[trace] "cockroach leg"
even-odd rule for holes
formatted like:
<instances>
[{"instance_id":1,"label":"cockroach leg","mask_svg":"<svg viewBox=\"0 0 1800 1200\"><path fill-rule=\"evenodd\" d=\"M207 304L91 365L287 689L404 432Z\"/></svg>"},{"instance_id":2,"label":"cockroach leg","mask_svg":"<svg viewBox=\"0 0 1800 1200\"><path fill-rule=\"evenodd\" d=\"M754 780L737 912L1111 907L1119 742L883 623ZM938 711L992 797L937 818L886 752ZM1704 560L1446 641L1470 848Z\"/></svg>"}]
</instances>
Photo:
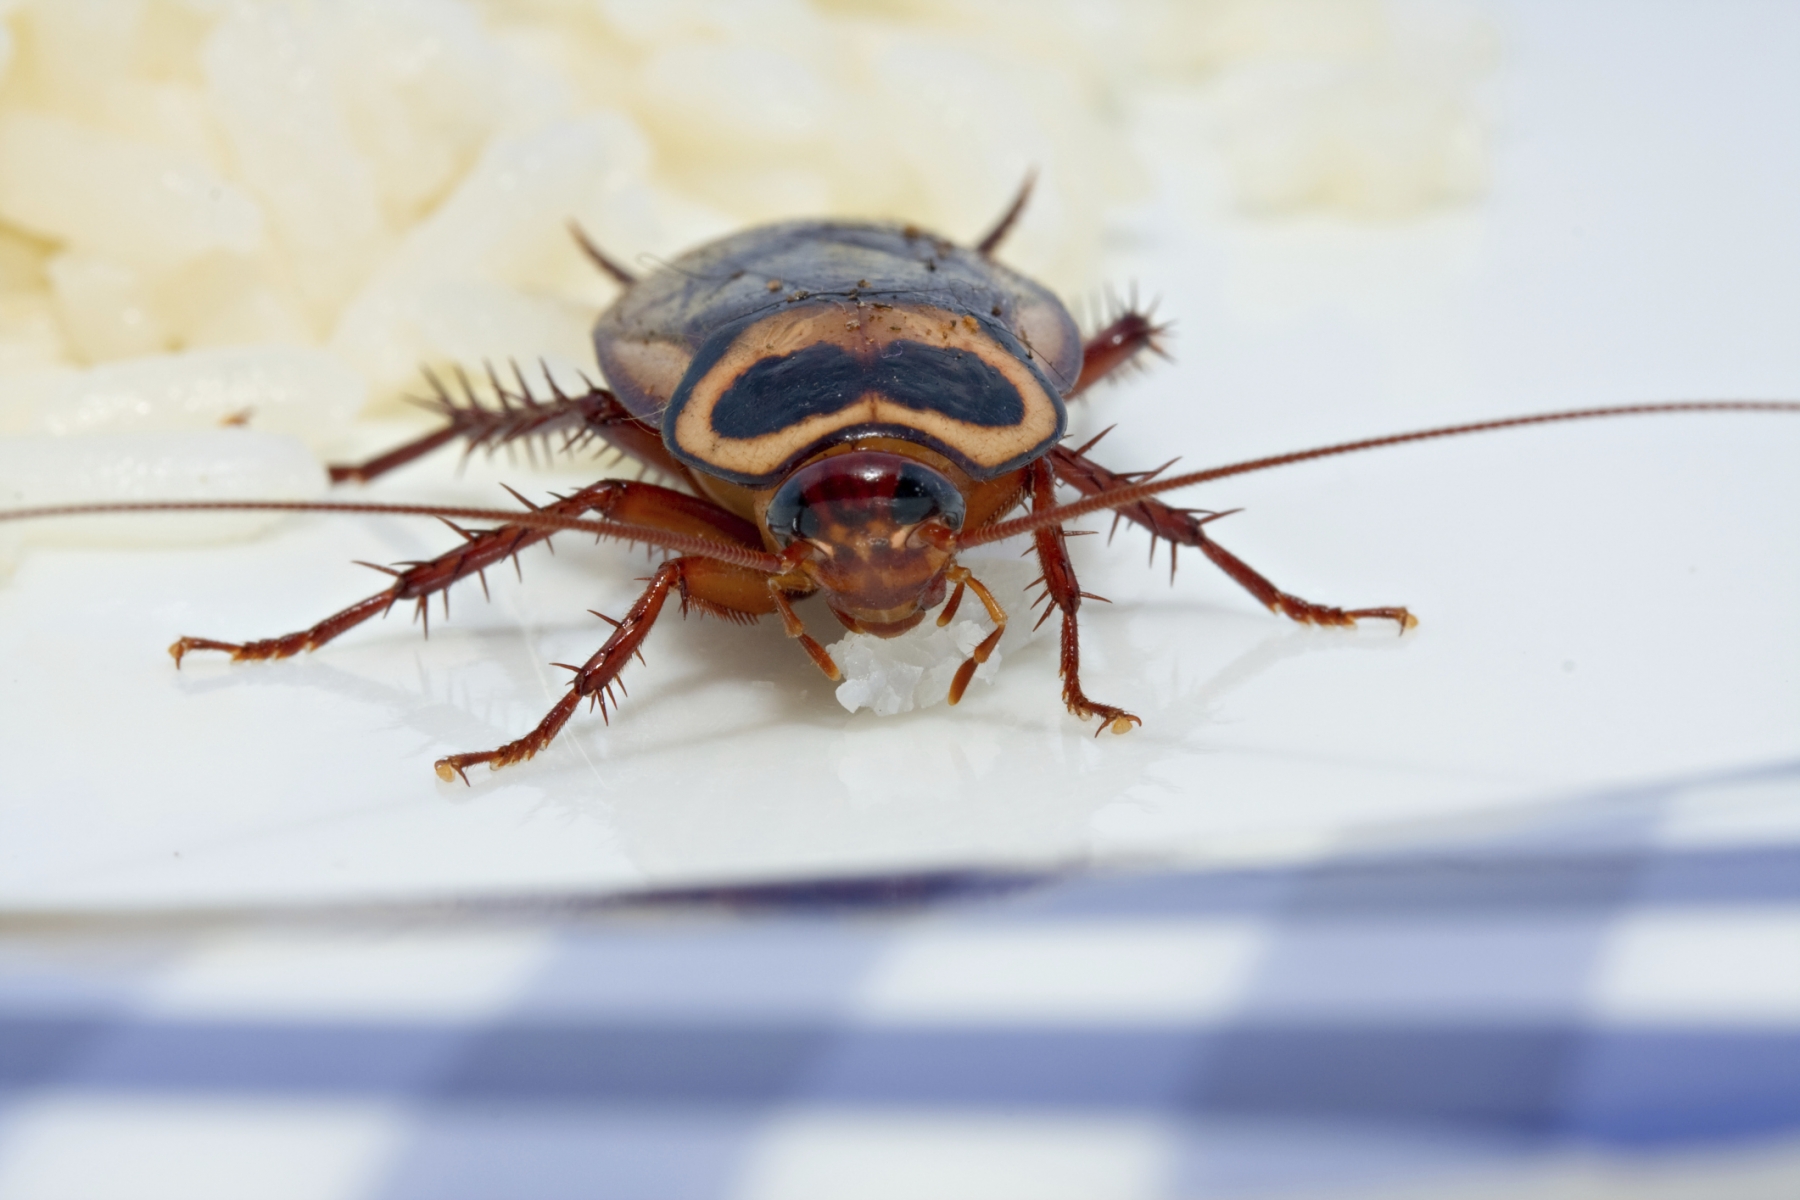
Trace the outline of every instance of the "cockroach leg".
<instances>
[{"instance_id":1,"label":"cockroach leg","mask_svg":"<svg viewBox=\"0 0 1800 1200\"><path fill-rule=\"evenodd\" d=\"M604 719L609 720L608 706L612 696L611 687L628 661L634 656L663 608L669 589L682 581L683 569L692 560L676 559L662 564L650 579L649 584L600 649L576 671L569 690L529 734L489 751L455 754L439 759L433 766L439 778L447 782L458 776L467 784L466 768L485 762L495 769L529 759L552 742L583 699L599 705Z\"/></svg>"},{"instance_id":2,"label":"cockroach leg","mask_svg":"<svg viewBox=\"0 0 1800 1200\"><path fill-rule=\"evenodd\" d=\"M230 643L204 638L182 637L168 648L178 667L187 653L198 649L228 652L234 661L280 659L318 648L348 630L406 600L416 600L422 607L432 594L442 592L454 582L476 574L517 554L521 549L550 537L549 531L512 526L503 526L476 533L463 532L464 544L436 558L397 569L378 568L396 576L392 586L341 611L307 629L278 637L242 643ZM543 511L578 517L603 504L603 493L619 481L604 481L545 507Z\"/></svg>"},{"instance_id":3,"label":"cockroach leg","mask_svg":"<svg viewBox=\"0 0 1800 1200\"><path fill-rule=\"evenodd\" d=\"M688 479L687 471L668 454L658 431L631 414L610 390L590 385L581 394L566 393L546 370L543 386L551 395L540 400L515 364L512 381L504 381L490 369L487 377L491 396L486 402L460 371L454 389L430 372L426 374L434 396L421 402L446 420L443 427L360 464L334 464L328 468L332 482L368 482L454 441L465 441L465 453L494 449L520 441L545 440L557 451L579 449L592 442L601 441L650 469L674 478Z\"/></svg>"},{"instance_id":4,"label":"cockroach leg","mask_svg":"<svg viewBox=\"0 0 1800 1200\"><path fill-rule=\"evenodd\" d=\"M1195 545L1215 564L1268 608L1300 623L1327 626L1354 626L1360 618L1394 620L1401 634L1419 623L1405 607L1387 606L1348 610L1314 603L1281 591L1275 585L1206 535L1203 528L1197 528ZM1206 519L1196 521L1196 526L1204 526Z\"/></svg>"},{"instance_id":5,"label":"cockroach leg","mask_svg":"<svg viewBox=\"0 0 1800 1200\"><path fill-rule=\"evenodd\" d=\"M451 755L437 761L434 769L443 781L459 776L467 784L466 768L485 762L495 769L529 759L550 744L583 699L599 706L603 719L610 722L610 708L616 701L612 690L627 662L639 653L641 644L660 614L671 587L679 588L684 613L691 609L739 622L752 622L759 616L776 608L762 573L705 558L683 557L663 563L649 579L647 587L622 620L607 619L614 631L597 653L575 671L569 690L529 734L490 751Z\"/></svg>"},{"instance_id":6,"label":"cockroach leg","mask_svg":"<svg viewBox=\"0 0 1800 1200\"><path fill-rule=\"evenodd\" d=\"M1107 730L1120 735L1143 723L1138 717L1118 707L1094 701L1085 695L1080 682L1078 611L1085 593L1081 592L1067 550L1064 530L1058 525L1033 531L1034 543L1043 572L1044 598L1050 605L1038 623L1049 618L1053 609L1061 611L1060 674L1064 684L1062 697L1069 711L1079 719L1100 718L1098 733ZM1054 506L1054 481L1049 467L1041 460L1031 468L1031 490L1034 511Z\"/></svg>"},{"instance_id":7,"label":"cockroach leg","mask_svg":"<svg viewBox=\"0 0 1800 1200\"><path fill-rule=\"evenodd\" d=\"M612 480L593 485L588 491L602 494L592 511L603 518L673 532L696 534L724 542L760 548L760 535L752 523L705 499L657 485L638 481Z\"/></svg>"},{"instance_id":8,"label":"cockroach leg","mask_svg":"<svg viewBox=\"0 0 1800 1200\"><path fill-rule=\"evenodd\" d=\"M1391 606L1350 609L1318 604L1287 593L1211 539L1205 532L1205 525L1223 514L1202 514L1174 508L1150 497L1117 510L1120 516L1151 531L1152 535L1171 542L1171 573L1175 545L1194 546L1266 607L1303 624L1349 626L1364 618L1393 620L1403 634L1418 622L1404 607ZM1120 475L1092 461L1079 452L1058 447L1046 457L1057 478L1086 495L1097 495L1135 482L1141 477Z\"/></svg>"},{"instance_id":9,"label":"cockroach leg","mask_svg":"<svg viewBox=\"0 0 1800 1200\"><path fill-rule=\"evenodd\" d=\"M386 612L400 597L396 595L400 585L360 601L305 630L274 638L238 644L203 638L181 637L167 648L179 667L189 651L211 650L229 653L234 661L280 658L315 649L348 630L375 616Z\"/></svg>"},{"instance_id":10,"label":"cockroach leg","mask_svg":"<svg viewBox=\"0 0 1800 1200\"><path fill-rule=\"evenodd\" d=\"M936 619L936 624L940 627L948 626L954 618L962 602L967 586L961 581L957 582L948 599L940 611Z\"/></svg>"},{"instance_id":11,"label":"cockroach leg","mask_svg":"<svg viewBox=\"0 0 1800 1200\"><path fill-rule=\"evenodd\" d=\"M398 568L377 568L395 576L393 585L307 629L271 639L234 644L205 638L182 637L168 648L178 666L190 650L214 650L229 653L235 661L283 658L316 648L402 601L416 601L420 606L455 583L515 557L522 549L552 537L552 531L511 525L480 531L460 530L464 543L436 558ZM551 515L579 517L589 514L675 532L695 534L728 543L756 545L759 537L751 524L702 499L648 483L606 479L536 510Z\"/></svg>"},{"instance_id":12,"label":"cockroach leg","mask_svg":"<svg viewBox=\"0 0 1800 1200\"><path fill-rule=\"evenodd\" d=\"M329 464L328 471L331 482L366 482L428 454L464 435L464 428L453 418L449 424L362 463L356 464Z\"/></svg>"},{"instance_id":13,"label":"cockroach leg","mask_svg":"<svg viewBox=\"0 0 1800 1200\"><path fill-rule=\"evenodd\" d=\"M953 705L959 702L979 665L987 661L1004 634L1007 624L1007 615L989 590L966 567L954 566L945 572L945 579L956 586L959 592L966 586L981 601L995 627L974 649L968 658L959 667L952 681L948 694L948 702Z\"/></svg>"},{"instance_id":14,"label":"cockroach leg","mask_svg":"<svg viewBox=\"0 0 1800 1200\"><path fill-rule=\"evenodd\" d=\"M1104 379L1112 376L1136 361L1139 354L1147 350L1166 358L1160 338L1168 331L1168 324L1157 324L1149 312L1141 311L1133 304L1084 343L1082 369L1070 396L1077 395Z\"/></svg>"},{"instance_id":15,"label":"cockroach leg","mask_svg":"<svg viewBox=\"0 0 1800 1200\"><path fill-rule=\"evenodd\" d=\"M794 610L778 579L771 577L768 582L769 595L774 608L781 618L787 636L798 641L814 663L832 682L841 682L843 677L841 671L822 645L808 634L801 619Z\"/></svg>"}]
</instances>

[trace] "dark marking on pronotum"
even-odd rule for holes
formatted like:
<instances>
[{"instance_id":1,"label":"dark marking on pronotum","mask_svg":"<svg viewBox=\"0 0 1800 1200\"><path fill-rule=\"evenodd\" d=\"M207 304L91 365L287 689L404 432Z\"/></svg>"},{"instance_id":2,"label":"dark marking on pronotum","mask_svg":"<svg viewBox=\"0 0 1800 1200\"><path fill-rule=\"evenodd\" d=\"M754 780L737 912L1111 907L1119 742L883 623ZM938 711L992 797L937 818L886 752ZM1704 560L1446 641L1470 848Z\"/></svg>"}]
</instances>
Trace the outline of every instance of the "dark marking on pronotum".
<instances>
[{"instance_id":1,"label":"dark marking on pronotum","mask_svg":"<svg viewBox=\"0 0 1800 1200\"><path fill-rule=\"evenodd\" d=\"M864 363L837 344L816 344L785 356L761 359L748 367L718 400L711 413L711 426L720 436L747 440L779 431L811 416L838 412L873 392L915 411L934 411L958 421L987 428L1011 428L1024 421L1024 403L1015 386L979 356L965 351L946 350L906 339L881 345L878 359Z\"/></svg>"}]
</instances>

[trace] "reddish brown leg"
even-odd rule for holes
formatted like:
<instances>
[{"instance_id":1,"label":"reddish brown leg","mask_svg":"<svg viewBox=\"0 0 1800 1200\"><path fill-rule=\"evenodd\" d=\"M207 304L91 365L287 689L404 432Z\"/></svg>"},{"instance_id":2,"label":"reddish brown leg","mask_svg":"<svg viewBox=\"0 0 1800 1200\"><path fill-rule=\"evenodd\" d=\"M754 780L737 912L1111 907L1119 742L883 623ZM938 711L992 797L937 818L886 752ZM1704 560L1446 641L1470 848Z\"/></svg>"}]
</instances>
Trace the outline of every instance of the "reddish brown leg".
<instances>
[{"instance_id":1,"label":"reddish brown leg","mask_svg":"<svg viewBox=\"0 0 1800 1200\"><path fill-rule=\"evenodd\" d=\"M523 441L529 446L540 440L552 441L556 450L574 450L594 441L604 442L650 468L674 478L687 479L687 471L666 452L659 431L632 415L609 389L592 387L580 395L565 394L548 375L545 382L552 398L539 401L517 368L513 385L504 384L490 368L489 382L493 395L493 405L484 404L466 377L459 374L460 397L433 375L427 376L435 395L432 407L445 418L445 426L363 463L332 465L329 469L332 482L366 482L421 457L452 441L465 440L467 453Z\"/></svg>"},{"instance_id":2,"label":"reddish brown leg","mask_svg":"<svg viewBox=\"0 0 1800 1200\"><path fill-rule=\"evenodd\" d=\"M1119 516L1149 529L1154 538L1167 539L1171 544L1171 572L1176 545L1195 546L1267 608L1305 624L1351 626L1361 618L1394 620L1402 633L1418 623L1404 607L1377 607L1348 610L1314 603L1286 593L1206 535L1203 527L1218 514L1197 515L1187 510L1175 509L1152 498L1118 510ZM1123 476L1110 471L1075 451L1057 447L1046 459L1058 478L1089 496L1134 482L1139 476Z\"/></svg>"},{"instance_id":3,"label":"reddish brown leg","mask_svg":"<svg viewBox=\"0 0 1800 1200\"><path fill-rule=\"evenodd\" d=\"M804 651L825 676L833 682L842 682L842 672L823 646L807 632L799 615L795 612L787 595L778 579L771 577L767 584L771 605L781 618L787 636L798 641Z\"/></svg>"},{"instance_id":4,"label":"reddish brown leg","mask_svg":"<svg viewBox=\"0 0 1800 1200\"><path fill-rule=\"evenodd\" d=\"M975 648L959 667L948 691L948 703L952 705L959 703L980 664L985 663L1004 635L1008 621L1007 615L990 591L966 567L956 566L946 571L945 578L955 585L950 599L937 619L939 627L948 625L960 604L965 588L973 591L986 610L995 627Z\"/></svg>"},{"instance_id":5,"label":"reddish brown leg","mask_svg":"<svg viewBox=\"0 0 1800 1200\"><path fill-rule=\"evenodd\" d=\"M773 609L763 574L708 559L683 557L662 564L650 579L647 587L623 619L613 623L615 630L598 652L575 671L569 690L529 734L490 751L450 755L434 763L437 775L446 781L459 776L467 783L466 768L485 762L495 769L528 759L549 745L584 699L600 708L604 720L610 720L609 706L616 704L613 686L657 619L671 588L680 589L684 612L690 605L718 615L748 620Z\"/></svg>"},{"instance_id":6,"label":"reddish brown leg","mask_svg":"<svg viewBox=\"0 0 1800 1200\"><path fill-rule=\"evenodd\" d=\"M234 661L281 658L314 649L402 601L415 600L423 619L429 597L470 576L479 576L486 590L485 569L515 557L521 549L549 538L552 532L509 525L477 532L458 529L465 543L440 557L396 570L381 567L396 578L392 586L304 630L275 638L238 644L184 636L168 648L178 665L190 650L216 650L230 653ZM712 537L723 542L761 546L755 527L709 502L648 483L607 479L543 507L540 511L576 518L591 512L605 518Z\"/></svg>"},{"instance_id":7,"label":"reddish brown leg","mask_svg":"<svg viewBox=\"0 0 1800 1200\"><path fill-rule=\"evenodd\" d=\"M1140 312L1133 306L1088 340L1083 346L1083 362L1081 372L1070 395L1079 394L1134 361L1141 352L1148 350L1159 355L1165 355L1159 339L1168 326L1155 324L1148 313Z\"/></svg>"},{"instance_id":8,"label":"reddish brown leg","mask_svg":"<svg viewBox=\"0 0 1800 1200\"><path fill-rule=\"evenodd\" d=\"M1116 734L1126 733L1142 720L1121 708L1093 701L1084 694L1080 682L1078 612L1082 598L1088 594L1081 592L1067 551L1065 535L1060 525L1036 530L1032 535L1042 569L1048 607L1038 623L1048 620L1054 610L1062 611L1060 672L1064 683L1063 698L1071 713L1084 720L1097 716L1101 719L1100 731L1109 729ZM1039 511L1054 506L1054 480L1045 460L1040 460L1031 467L1032 510Z\"/></svg>"}]
</instances>

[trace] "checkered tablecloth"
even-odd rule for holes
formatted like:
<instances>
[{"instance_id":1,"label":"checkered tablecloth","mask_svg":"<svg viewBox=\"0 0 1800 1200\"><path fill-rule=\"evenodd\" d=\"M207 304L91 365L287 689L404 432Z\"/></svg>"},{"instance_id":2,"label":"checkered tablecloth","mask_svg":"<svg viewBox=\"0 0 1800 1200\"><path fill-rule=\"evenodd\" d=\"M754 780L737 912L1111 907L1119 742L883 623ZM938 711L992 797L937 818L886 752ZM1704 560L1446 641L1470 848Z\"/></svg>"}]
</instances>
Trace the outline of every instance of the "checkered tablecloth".
<instances>
[{"instance_id":1,"label":"checkered tablecloth","mask_svg":"<svg viewBox=\"0 0 1800 1200\"><path fill-rule=\"evenodd\" d=\"M810 1198L1345 1196L1800 1197L1800 763L1512 809L1496 820L1282 867L1047 875L937 874L614 899L567 897L291 913L8 917L0 927L0 1198L342 1200Z\"/></svg>"}]
</instances>

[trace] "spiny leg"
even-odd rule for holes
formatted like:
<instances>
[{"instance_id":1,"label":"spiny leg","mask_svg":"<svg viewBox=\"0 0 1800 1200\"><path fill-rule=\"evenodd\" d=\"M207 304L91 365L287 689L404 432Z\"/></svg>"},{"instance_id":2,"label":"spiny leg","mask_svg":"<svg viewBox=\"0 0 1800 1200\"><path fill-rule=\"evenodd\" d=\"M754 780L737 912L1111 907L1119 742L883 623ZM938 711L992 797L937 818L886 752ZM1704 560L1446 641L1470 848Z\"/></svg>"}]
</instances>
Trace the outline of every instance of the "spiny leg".
<instances>
[{"instance_id":1,"label":"spiny leg","mask_svg":"<svg viewBox=\"0 0 1800 1200\"><path fill-rule=\"evenodd\" d=\"M1391 606L1351 609L1318 604L1285 592L1205 534L1204 525L1224 514L1204 514L1173 508L1153 498L1117 510L1119 516L1148 529L1155 537L1171 542L1171 574L1177 545L1194 546L1266 607L1301 623L1330 626L1354 626L1359 618L1394 620L1402 633L1418 624L1405 607ZM1089 496L1138 481L1143 475L1121 475L1102 467L1079 451L1058 447L1046 457L1057 478Z\"/></svg>"},{"instance_id":2,"label":"spiny leg","mask_svg":"<svg viewBox=\"0 0 1800 1200\"><path fill-rule=\"evenodd\" d=\"M663 564L651 578L647 587L622 620L615 622L612 635L588 661L576 670L569 690L529 734L489 751L454 754L438 760L433 766L438 777L447 782L455 775L467 783L466 768L485 762L495 769L530 758L549 745L584 698L600 706L604 719L612 696L611 687L660 614L669 589L681 580L683 559L677 559Z\"/></svg>"},{"instance_id":3,"label":"spiny leg","mask_svg":"<svg viewBox=\"0 0 1800 1200\"><path fill-rule=\"evenodd\" d=\"M455 392L429 371L426 376L435 395L428 405L446 420L444 426L361 464L333 464L329 469L332 482L367 482L455 441L465 440L465 454L523 441L529 446L535 439L558 439L557 450L572 450L594 441L604 442L651 469L675 478L687 479L686 471L668 455L658 431L631 414L610 390L591 385L581 394L566 394L547 371L544 376L551 398L539 400L515 364L513 383L506 383L490 368L487 377L493 400L486 404L460 369Z\"/></svg>"},{"instance_id":4,"label":"spiny leg","mask_svg":"<svg viewBox=\"0 0 1800 1200\"><path fill-rule=\"evenodd\" d=\"M1082 369L1069 395L1078 395L1102 380L1111 377L1137 360L1139 354L1146 350L1167 358L1160 339L1168 330L1167 324L1157 324L1149 312L1139 310L1133 302L1124 311L1084 343Z\"/></svg>"},{"instance_id":5,"label":"spiny leg","mask_svg":"<svg viewBox=\"0 0 1800 1200\"><path fill-rule=\"evenodd\" d=\"M402 601L417 601L422 618L429 598L470 575L480 577L486 591L485 570L552 536L552 531L505 524L490 530L470 531L455 527L465 542L442 556L398 569L376 567L394 576L394 584L306 629L274 638L237 644L192 636L180 638L168 648L178 667L189 650L214 650L229 653L234 661L282 658L315 649ZM710 502L649 483L605 479L537 510L571 518L589 514L662 529L714 537L720 541L756 545L760 540L753 526Z\"/></svg>"},{"instance_id":6,"label":"spiny leg","mask_svg":"<svg viewBox=\"0 0 1800 1200\"><path fill-rule=\"evenodd\" d=\"M1301 623L1346 626L1363 617L1396 620L1402 632L1418 623L1403 607L1383 607L1349 610L1314 603L1284 592L1205 534L1204 525L1218 514L1200 515L1150 499L1117 511L1120 516L1151 530L1153 555L1157 537L1169 540L1173 574L1177 545L1194 546L1266 606ZM1083 368L1071 395L1078 394L1133 362L1144 349L1163 354L1158 338L1167 330L1133 305L1083 345ZM1047 458L1057 478L1089 496L1146 478L1145 474L1119 475L1086 458L1085 451L1099 440L1098 436L1078 450L1056 447ZM1073 639L1065 628L1065 662L1069 661ZM1046 584L1052 574L1046 566ZM1034 507L1045 503L1034 498Z\"/></svg>"},{"instance_id":7,"label":"spiny leg","mask_svg":"<svg viewBox=\"0 0 1800 1200\"><path fill-rule=\"evenodd\" d=\"M1061 611L1060 666L1064 701L1070 712L1082 720L1098 716L1101 722L1096 734L1106 729L1121 735L1143 722L1138 717L1118 707L1094 701L1085 695L1080 683L1078 612L1082 598L1090 596L1080 590L1067 550L1065 534L1061 526L1052 526L1033 532L1034 543L1043 573L1046 600L1050 603L1038 624L1049 618L1053 610ZM1031 467L1032 508L1037 512L1055 505L1054 481L1048 465L1041 459Z\"/></svg>"},{"instance_id":8,"label":"spiny leg","mask_svg":"<svg viewBox=\"0 0 1800 1200\"><path fill-rule=\"evenodd\" d=\"M601 709L603 720L610 722L609 705L617 704L612 689L625 665L640 649L642 643L661 612L671 587L680 589L684 615L689 608L739 622L751 622L773 608L765 583L767 577L759 572L705 558L685 557L663 563L649 579L647 587L622 620L601 617L613 625L613 633L598 651L580 667L558 664L575 673L568 691L530 733L493 750L450 755L434 763L437 775L447 782L455 775L467 783L466 768L485 762L495 769L531 758L552 742L584 698Z\"/></svg>"}]
</instances>

